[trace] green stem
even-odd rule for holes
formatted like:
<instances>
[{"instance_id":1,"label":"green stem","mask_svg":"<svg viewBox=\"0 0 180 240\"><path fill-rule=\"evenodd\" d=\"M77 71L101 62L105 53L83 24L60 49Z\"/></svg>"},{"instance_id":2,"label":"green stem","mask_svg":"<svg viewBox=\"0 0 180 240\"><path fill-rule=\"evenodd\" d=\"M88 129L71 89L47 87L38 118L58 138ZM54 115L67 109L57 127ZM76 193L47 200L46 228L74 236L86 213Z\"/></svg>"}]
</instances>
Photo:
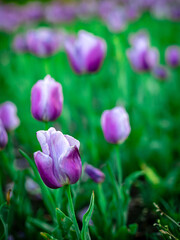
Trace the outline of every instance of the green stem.
<instances>
[{"instance_id":1,"label":"green stem","mask_svg":"<svg viewBox=\"0 0 180 240\"><path fill-rule=\"evenodd\" d=\"M99 206L102 214L105 215L106 209L106 201L102 187L102 184L100 183L98 184L97 185L98 191L97 191Z\"/></svg>"},{"instance_id":2,"label":"green stem","mask_svg":"<svg viewBox=\"0 0 180 240\"><path fill-rule=\"evenodd\" d=\"M118 182L121 187L122 184L122 168L120 154L119 149L119 145L117 145L115 146L116 154L116 162L118 174Z\"/></svg>"},{"instance_id":3,"label":"green stem","mask_svg":"<svg viewBox=\"0 0 180 240\"><path fill-rule=\"evenodd\" d=\"M70 210L71 218L73 222L75 229L77 237L78 240L80 239L80 232L76 217L73 204L72 198L70 185L66 185L68 186L64 186L66 187L66 191L68 199L69 206Z\"/></svg>"},{"instance_id":4,"label":"green stem","mask_svg":"<svg viewBox=\"0 0 180 240\"><path fill-rule=\"evenodd\" d=\"M45 126L45 127L46 132L49 128L49 126L48 122L44 122Z\"/></svg>"}]
</instances>

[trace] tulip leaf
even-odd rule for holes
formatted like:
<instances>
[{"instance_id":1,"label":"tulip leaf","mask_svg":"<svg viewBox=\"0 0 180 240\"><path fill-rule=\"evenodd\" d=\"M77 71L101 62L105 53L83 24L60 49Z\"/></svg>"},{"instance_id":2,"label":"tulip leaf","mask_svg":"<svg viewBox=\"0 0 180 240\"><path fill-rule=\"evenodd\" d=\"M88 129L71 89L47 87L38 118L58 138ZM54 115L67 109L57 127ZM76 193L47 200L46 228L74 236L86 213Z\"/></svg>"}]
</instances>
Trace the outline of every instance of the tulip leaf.
<instances>
[{"instance_id":1,"label":"tulip leaf","mask_svg":"<svg viewBox=\"0 0 180 240\"><path fill-rule=\"evenodd\" d=\"M71 228L73 224L72 220L61 211L60 209L56 208L56 211L57 221L62 234L62 237L66 239L67 235L71 232L69 231L73 229Z\"/></svg>"},{"instance_id":2,"label":"tulip leaf","mask_svg":"<svg viewBox=\"0 0 180 240\"><path fill-rule=\"evenodd\" d=\"M136 179L144 174L144 172L142 171L137 171L131 174L125 179L124 186L123 185L125 193L128 195L129 195L129 192L132 185Z\"/></svg>"},{"instance_id":3,"label":"tulip leaf","mask_svg":"<svg viewBox=\"0 0 180 240\"><path fill-rule=\"evenodd\" d=\"M90 220L93 212L94 206L94 191L91 196L90 203L89 207L86 213L84 214L82 224L81 237L82 240L87 240L91 239L89 233L89 228L88 230L89 222Z\"/></svg>"},{"instance_id":4,"label":"tulip leaf","mask_svg":"<svg viewBox=\"0 0 180 240\"><path fill-rule=\"evenodd\" d=\"M55 238L49 234L44 232L41 232L40 234L44 239L49 240L57 240L59 239Z\"/></svg>"},{"instance_id":5,"label":"tulip leaf","mask_svg":"<svg viewBox=\"0 0 180 240\"><path fill-rule=\"evenodd\" d=\"M120 227L120 228L115 234L115 235L114 239L119 240L119 239L123 240L132 239L133 235L135 235L137 230L138 225L136 224L131 224L127 227L128 226L124 226Z\"/></svg>"},{"instance_id":6,"label":"tulip leaf","mask_svg":"<svg viewBox=\"0 0 180 240\"><path fill-rule=\"evenodd\" d=\"M8 239L8 219L9 211L9 207L6 202L2 204L1 203L0 210L0 240Z\"/></svg>"},{"instance_id":7,"label":"tulip leaf","mask_svg":"<svg viewBox=\"0 0 180 240\"><path fill-rule=\"evenodd\" d=\"M28 217L27 222L32 225L36 227L41 229L42 230L49 231L47 232L52 232L54 228L50 225L43 221L42 220L30 217Z\"/></svg>"}]
</instances>

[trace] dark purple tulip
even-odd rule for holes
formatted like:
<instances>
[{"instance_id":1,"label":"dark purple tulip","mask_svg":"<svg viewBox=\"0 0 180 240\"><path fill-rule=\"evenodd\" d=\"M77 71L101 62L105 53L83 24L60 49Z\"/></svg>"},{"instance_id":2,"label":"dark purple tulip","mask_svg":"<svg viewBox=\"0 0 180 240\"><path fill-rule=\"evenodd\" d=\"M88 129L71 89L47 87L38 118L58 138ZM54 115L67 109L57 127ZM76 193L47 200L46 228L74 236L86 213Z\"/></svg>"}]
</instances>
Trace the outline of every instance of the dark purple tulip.
<instances>
[{"instance_id":1,"label":"dark purple tulip","mask_svg":"<svg viewBox=\"0 0 180 240\"><path fill-rule=\"evenodd\" d=\"M76 183L79 179L81 175L82 169L81 159L79 153L79 149L80 145L79 141L68 135L64 135L59 131L57 131L53 128L51 128L47 131L37 131L37 138L42 148L42 152L38 151L34 153L34 158L40 175L45 184L49 187L54 189L59 188L65 185L72 184Z\"/></svg>"},{"instance_id":2,"label":"dark purple tulip","mask_svg":"<svg viewBox=\"0 0 180 240\"><path fill-rule=\"evenodd\" d=\"M89 164L86 164L84 170L87 175L95 182L98 183L102 183L104 181L105 177L104 173L97 168L96 168Z\"/></svg>"},{"instance_id":3,"label":"dark purple tulip","mask_svg":"<svg viewBox=\"0 0 180 240\"><path fill-rule=\"evenodd\" d=\"M26 37L23 35L19 35L21 34L17 35L16 35L13 41L13 49L18 52L24 52L28 51L28 45L27 47Z\"/></svg>"},{"instance_id":4,"label":"dark purple tulip","mask_svg":"<svg viewBox=\"0 0 180 240\"><path fill-rule=\"evenodd\" d=\"M36 30L32 30L28 32L26 36L27 42L27 44L29 51L36 55L40 57L45 57L53 54L58 51L59 47L59 41L57 32L56 32L51 29L47 28L43 27L45 28L40 28Z\"/></svg>"},{"instance_id":5,"label":"dark purple tulip","mask_svg":"<svg viewBox=\"0 0 180 240\"><path fill-rule=\"evenodd\" d=\"M62 111L63 103L63 97L62 88L61 84L57 82L49 75L48 75L43 79L45 80L39 80L33 87L31 93L31 111L34 118L40 121L45 121L45 122L49 121L53 121L57 119L60 115Z\"/></svg>"},{"instance_id":6,"label":"dark purple tulip","mask_svg":"<svg viewBox=\"0 0 180 240\"><path fill-rule=\"evenodd\" d=\"M123 107L116 107L112 109L104 111L101 117L101 124L105 139L109 142L115 144L121 143L129 136L131 129L129 121L129 117L126 111Z\"/></svg>"},{"instance_id":7,"label":"dark purple tulip","mask_svg":"<svg viewBox=\"0 0 180 240\"><path fill-rule=\"evenodd\" d=\"M166 80L168 77L168 72L166 68L166 67L159 65L157 65L157 66L153 68L152 72L155 77L160 80Z\"/></svg>"},{"instance_id":8,"label":"dark purple tulip","mask_svg":"<svg viewBox=\"0 0 180 240\"><path fill-rule=\"evenodd\" d=\"M154 66L156 66L159 59L159 53L157 49L155 48L150 47L149 43L149 39L147 35L145 33L141 32L139 33L134 35L130 38L130 42L132 45L132 46L127 52L127 56L133 68L137 71L147 71L151 70Z\"/></svg>"},{"instance_id":9,"label":"dark purple tulip","mask_svg":"<svg viewBox=\"0 0 180 240\"><path fill-rule=\"evenodd\" d=\"M6 144L7 146L8 138L7 133L5 129L1 120L0 121L0 151L5 148Z\"/></svg>"},{"instance_id":10,"label":"dark purple tulip","mask_svg":"<svg viewBox=\"0 0 180 240\"><path fill-rule=\"evenodd\" d=\"M175 45L173 46L169 46L166 50L165 55L167 64L171 66L171 67L175 67L180 66L180 47Z\"/></svg>"},{"instance_id":11,"label":"dark purple tulip","mask_svg":"<svg viewBox=\"0 0 180 240\"><path fill-rule=\"evenodd\" d=\"M6 130L10 131L13 130L19 126L20 122L20 121L17 115L17 108L14 103L13 103L9 101L7 102L6 102L0 105L0 118Z\"/></svg>"},{"instance_id":12,"label":"dark purple tulip","mask_svg":"<svg viewBox=\"0 0 180 240\"><path fill-rule=\"evenodd\" d=\"M105 56L106 52L106 44L104 40L88 32L82 30L78 32L78 37L76 38L70 37L65 43L65 48L70 62L72 67L76 73L81 74L86 73L90 73L98 71L101 66Z\"/></svg>"}]
</instances>

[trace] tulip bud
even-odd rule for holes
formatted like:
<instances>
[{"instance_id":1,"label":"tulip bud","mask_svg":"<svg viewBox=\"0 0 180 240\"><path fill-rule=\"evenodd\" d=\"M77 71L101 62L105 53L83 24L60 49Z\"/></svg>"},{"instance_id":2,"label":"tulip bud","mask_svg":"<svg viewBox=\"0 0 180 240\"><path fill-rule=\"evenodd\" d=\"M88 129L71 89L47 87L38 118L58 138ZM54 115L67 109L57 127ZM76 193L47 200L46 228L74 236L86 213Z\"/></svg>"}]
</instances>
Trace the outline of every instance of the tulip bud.
<instances>
[{"instance_id":1,"label":"tulip bud","mask_svg":"<svg viewBox=\"0 0 180 240\"><path fill-rule=\"evenodd\" d=\"M154 66L156 66L159 59L159 54L157 49L155 48L150 47L148 35L145 33L143 31L132 36L130 36L130 42L132 45L132 47L131 48L127 50L127 56L133 68L137 71L147 71L151 70Z\"/></svg>"},{"instance_id":2,"label":"tulip bud","mask_svg":"<svg viewBox=\"0 0 180 240\"><path fill-rule=\"evenodd\" d=\"M175 67L180 66L180 47L176 46L169 46L166 50L165 55L167 64L171 66L171 67Z\"/></svg>"},{"instance_id":3,"label":"tulip bud","mask_svg":"<svg viewBox=\"0 0 180 240\"><path fill-rule=\"evenodd\" d=\"M17 108L14 103L13 103L9 101L6 102L0 105L0 118L6 130L9 130L7 131L13 130L19 126L20 122L19 118L17 116Z\"/></svg>"},{"instance_id":4,"label":"tulip bud","mask_svg":"<svg viewBox=\"0 0 180 240\"><path fill-rule=\"evenodd\" d=\"M37 131L37 138L42 148L42 152L38 151L34 153L34 158L40 175L45 184L50 188L56 189L61 187L65 185L72 184L76 183L79 179L81 175L82 168L81 159L79 153L79 149L80 145L79 141L68 135L64 135L59 131L57 131L53 128L51 128L47 131Z\"/></svg>"},{"instance_id":5,"label":"tulip bud","mask_svg":"<svg viewBox=\"0 0 180 240\"><path fill-rule=\"evenodd\" d=\"M86 164L84 170L87 175L95 182L98 183L100 183L104 181L105 177L104 173L97 168L96 168L89 164Z\"/></svg>"},{"instance_id":6,"label":"tulip bud","mask_svg":"<svg viewBox=\"0 0 180 240\"><path fill-rule=\"evenodd\" d=\"M1 119L0 122L0 150L4 149L7 144L8 140L8 137L5 129L3 125Z\"/></svg>"},{"instance_id":7,"label":"tulip bud","mask_svg":"<svg viewBox=\"0 0 180 240\"><path fill-rule=\"evenodd\" d=\"M103 112L101 119L101 124L105 139L109 142L114 144L121 143L129 136L131 129L129 121L129 117L126 111L123 107L116 107L111 110L107 110Z\"/></svg>"},{"instance_id":8,"label":"tulip bud","mask_svg":"<svg viewBox=\"0 0 180 240\"><path fill-rule=\"evenodd\" d=\"M29 31L26 36L28 49L34 54L40 57L45 57L51 55L56 52L59 48L59 44L58 37L56 32L50 29L46 28L39 28L41 29L33 30Z\"/></svg>"},{"instance_id":9,"label":"tulip bud","mask_svg":"<svg viewBox=\"0 0 180 240\"><path fill-rule=\"evenodd\" d=\"M79 31L77 39L73 38L69 38L65 43L65 48L71 65L75 72L79 74L88 73L90 73L98 71L101 66L105 56L106 52L106 44L104 40L95 36L92 34L82 30L80 31Z\"/></svg>"},{"instance_id":10,"label":"tulip bud","mask_svg":"<svg viewBox=\"0 0 180 240\"><path fill-rule=\"evenodd\" d=\"M167 70L164 66L158 65L155 67L154 67L152 72L155 77L160 80L166 80L168 77L168 71Z\"/></svg>"},{"instance_id":11,"label":"tulip bud","mask_svg":"<svg viewBox=\"0 0 180 240\"><path fill-rule=\"evenodd\" d=\"M31 93L31 111L34 118L40 121L53 121L59 117L62 111L63 101L63 97L62 88L61 84L57 82L49 75L48 75L43 79L45 80L39 80L33 87Z\"/></svg>"}]
</instances>

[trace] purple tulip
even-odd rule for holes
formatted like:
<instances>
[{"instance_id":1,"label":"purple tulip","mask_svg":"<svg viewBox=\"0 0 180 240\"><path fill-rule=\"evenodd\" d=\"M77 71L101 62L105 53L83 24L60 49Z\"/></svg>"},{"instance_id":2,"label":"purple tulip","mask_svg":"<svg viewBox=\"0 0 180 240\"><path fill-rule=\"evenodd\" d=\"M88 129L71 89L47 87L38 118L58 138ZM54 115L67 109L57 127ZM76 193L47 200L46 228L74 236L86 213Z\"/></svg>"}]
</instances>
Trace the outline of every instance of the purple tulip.
<instances>
[{"instance_id":1,"label":"purple tulip","mask_svg":"<svg viewBox=\"0 0 180 240\"><path fill-rule=\"evenodd\" d=\"M127 56L133 68L137 71L147 71L151 70L154 66L156 66L159 59L159 54L157 49L155 48L150 47L148 35L147 34L143 32L140 32L130 37L130 42L132 45L132 46L127 52Z\"/></svg>"},{"instance_id":2,"label":"purple tulip","mask_svg":"<svg viewBox=\"0 0 180 240\"><path fill-rule=\"evenodd\" d=\"M31 91L31 111L34 118L40 121L45 121L45 122L49 121L53 121L59 117L62 111L63 103L63 97L62 88L61 84L57 82L49 75L48 75L43 79L45 80L39 80L33 87Z\"/></svg>"},{"instance_id":3,"label":"purple tulip","mask_svg":"<svg viewBox=\"0 0 180 240\"><path fill-rule=\"evenodd\" d=\"M43 6L39 3L41 2L30 2L28 3L22 7L21 11L22 11L23 16L23 20L26 21L37 21L43 18Z\"/></svg>"},{"instance_id":4,"label":"purple tulip","mask_svg":"<svg viewBox=\"0 0 180 240\"><path fill-rule=\"evenodd\" d=\"M101 66L105 56L106 52L106 44L104 40L91 34L91 33L81 30L82 31L79 31L77 39L76 39L72 37L68 39L65 43L65 48L68 55L69 60L74 71L79 74L95 72L98 71Z\"/></svg>"},{"instance_id":5,"label":"purple tulip","mask_svg":"<svg viewBox=\"0 0 180 240\"><path fill-rule=\"evenodd\" d=\"M76 183L79 179L81 175L82 169L81 159L79 153L80 142L72 137L68 135L64 135L59 131L57 131L53 128L51 128L47 131L37 131L37 138L42 148L42 152L38 151L34 153L34 159L41 177L45 184L49 187L54 189L59 188L65 185L72 184Z\"/></svg>"},{"instance_id":6,"label":"purple tulip","mask_svg":"<svg viewBox=\"0 0 180 240\"><path fill-rule=\"evenodd\" d=\"M160 80L166 80L168 77L168 72L166 68L166 67L159 65L157 65L157 66L153 68L152 72L155 77Z\"/></svg>"},{"instance_id":7,"label":"purple tulip","mask_svg":"<svg viewBox=\"0 0 180 240\"><path fill-rule=\"evenodd\" d=\"M105 177L104 173L97 168L96 168L89 164L86 164L84 170L87 175L95 182L97 183L101 183L104 182Z\"/></svg>"},{"instance_id":8,"label":"purple tulip","mask_svg":"<svg viewBox=\"0 0 180 240\"><path fill-rule=\"evenodd\" d=\"M47 28L43 27L45 28L40 28L36 30L32 30L28 32L26 36L28 49L34 54L40 57L45 57L53 54L58 51L59 47L59 41L57 32L56 32L51 29Z\"/></svg>"},{"instance_id":9,"label":"purple tulip","mask_svg":"<svg viewBox=\"0 0 180 240\"><path fill-rule=\"evenodd\" d=\"M126 111L123 107L116 107L112 109L104 111L101 118L101 124L105 139L109 142L114 144L121 143L129 136L131 129L129 121L129 117Z\"/></svg>"},{"instance_id":10,"label":"purple tulip","mask_svg":"<svg viewBox=\"0 0 180 240\"><path fill-rule=\"evenodd\" d=\"M23 35L19 35L21 34L17 35L16 35L13 41L13 49L18 52L24 52L28 51L28 45L27 47L26 37Z\"/></svg>"},{"instance_id":11,"label":"purple tulip","mask_svg":"<svg viewBox=\"0 0 180 240\"><path fill-rule=\"evenodd\" d=\"M6 130L10 131L13 130L19 126L20 122L20 121L17 115L17 108L14 103L13 103L9 101L6 102L0 105L0 118Z\"/></svg>"},{"instance_id":12,"label":"purple tulip","mask_svg":"<svg viewBox=\"0 0 180 240\"><path fill-rule=\"evenodd\" d=\"M171 67L175 67L180 66L180 48L179 46L175 46L176 45L172 46L169 46L166 50L165 55L167 64L171 66Z\"/></svg>"},{"instance_id":13,"label":"purple tulip","mask_svg":"<svg viewBox=\"0 0 180 240\"><path fill-rule=\"evenodd\" d=\"M6 131L1 120L0 121L0 150L4 149L7 144L8 140L8 136Z\"/></svg>"}]
</instances>

